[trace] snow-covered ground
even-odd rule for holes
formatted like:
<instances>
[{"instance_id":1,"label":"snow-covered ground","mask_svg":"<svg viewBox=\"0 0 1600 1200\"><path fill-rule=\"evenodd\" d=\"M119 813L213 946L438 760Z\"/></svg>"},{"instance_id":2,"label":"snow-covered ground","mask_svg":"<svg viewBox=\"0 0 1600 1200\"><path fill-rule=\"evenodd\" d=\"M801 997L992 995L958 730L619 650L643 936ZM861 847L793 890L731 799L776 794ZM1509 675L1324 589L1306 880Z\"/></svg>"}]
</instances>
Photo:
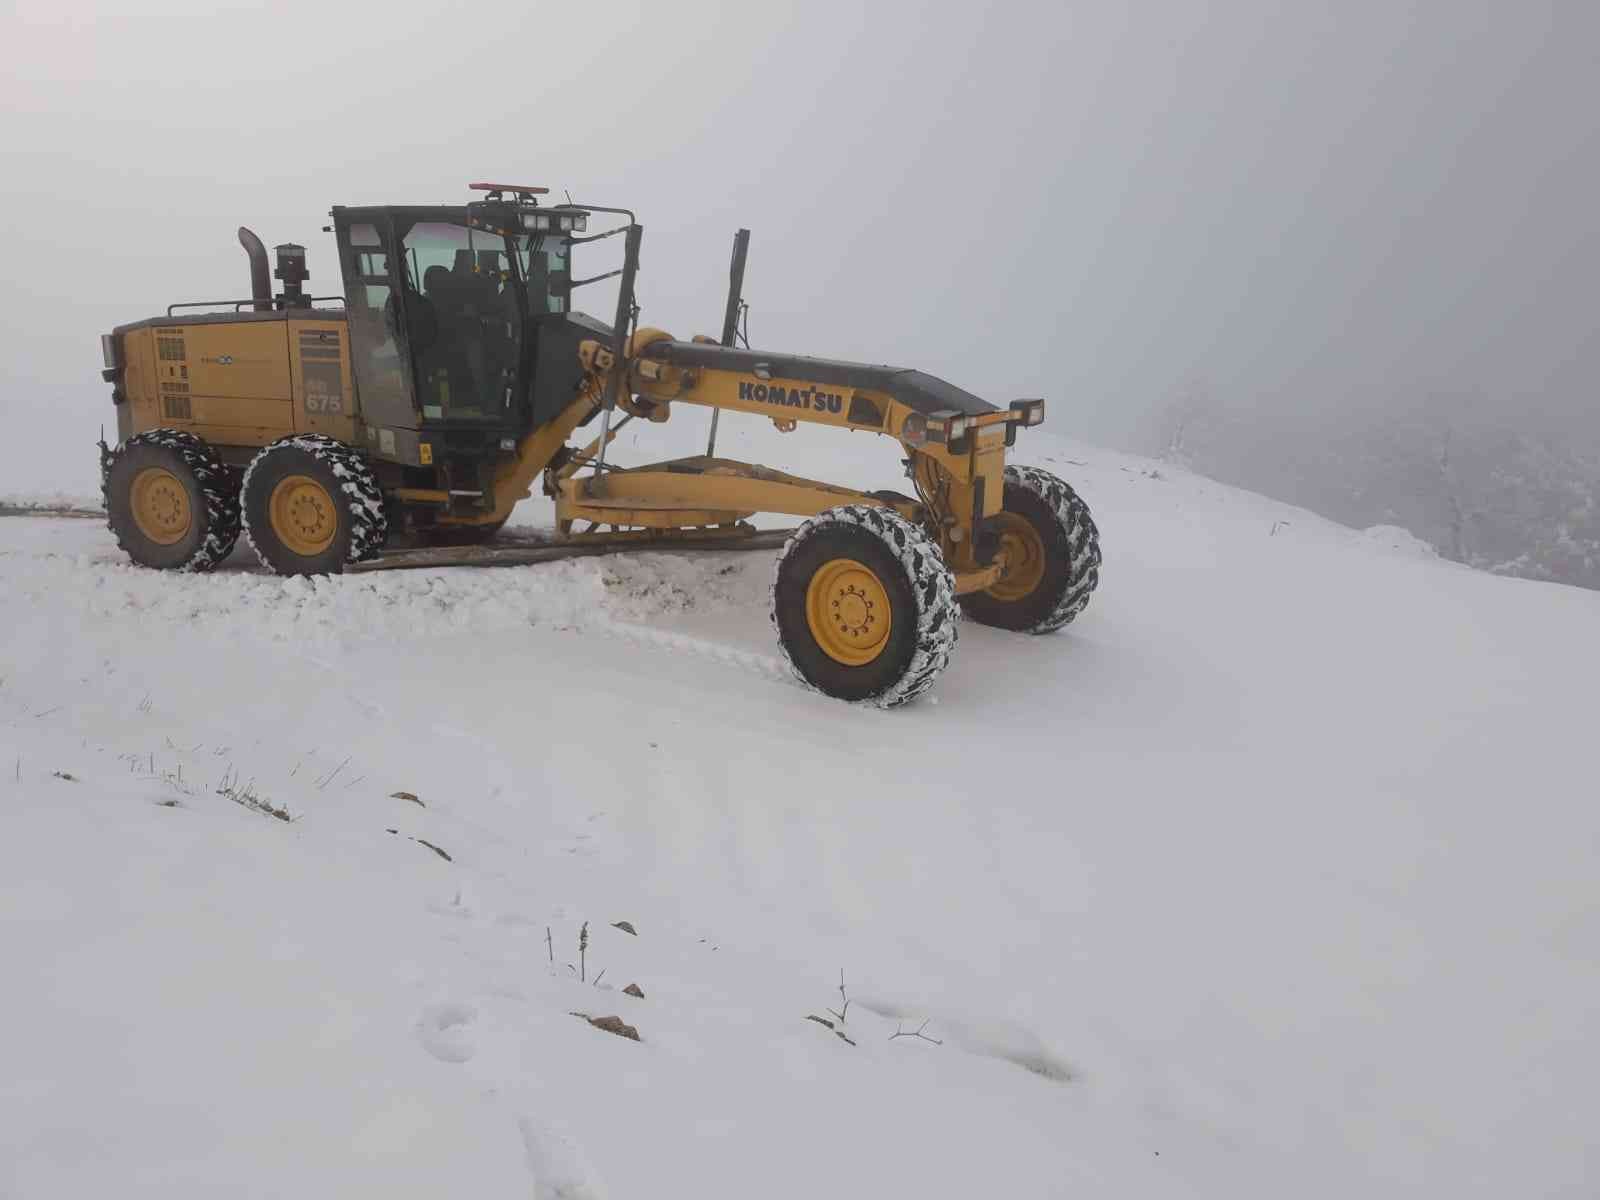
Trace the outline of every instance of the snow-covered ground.
<instances>
[{"instance_id":1,"label":"snow-covered ground","mask_svg":"<svg viewBox=\"0 0 1600 1200\"><path fill-rule=\"evenodd\" d=\"M156 574L127 566L96 521L0 519L0 955L0 1196L752 1196L1594 1196L1600 1169L1594 1118L1600 1055L1600 895L1593 717L1600 594L1474 574L1382 530L1370 536L1185 473L1027 432L1017 453L1079 485L1103 529L1104 582L1086 614L1057 636L1027 640L969 624L933 699L887 714L808 694L780 672L764 604L773 553L627 556L487 571L435 570L288 582L259 573L242 553L211 577ZM896 485L893 449L866 439L780 439L755 426L727 433L728 450L866 487ZM641 1042L594 1029L571 1013L621 1016ZM848 1043L806 1016L840 1009L844 971ZM292 814L286 823L218 791Z\"/></svg>"}]
</instances>

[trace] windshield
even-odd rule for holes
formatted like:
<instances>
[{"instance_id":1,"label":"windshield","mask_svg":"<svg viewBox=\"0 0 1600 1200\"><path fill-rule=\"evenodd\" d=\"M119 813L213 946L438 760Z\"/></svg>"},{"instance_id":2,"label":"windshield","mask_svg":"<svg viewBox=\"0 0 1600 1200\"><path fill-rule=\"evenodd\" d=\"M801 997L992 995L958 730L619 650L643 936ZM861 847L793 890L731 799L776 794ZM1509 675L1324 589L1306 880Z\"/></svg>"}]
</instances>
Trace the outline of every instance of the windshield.
<instances>
[{"instance_id":1,"label":"windshield","mask_svg":"<svg viewBox=\"0 0 1600 1200\"><path fill-rule=\"evenodd\" d=\"M441 221L421 221L412 226L402 239L408 338L413 359L418 396L425 419L501 419L511 405L519 354L521 322L510 240L496 233Z\"/></svg>"},{"instance_id":2,"label":"windshield","mask_svg":"<svg viewBox=\"0 0 1600 1200\"><path fill-rule=\"evenodd\" d=\"M567 293L565 285L570 279L570 242L566 238L544 234L532 234L517 246L518 267L526 283L529 314L535 316L547 313L562 313L567 311ZM552 290L552 281L557 287Z\"/></svg>"}]
</instances>

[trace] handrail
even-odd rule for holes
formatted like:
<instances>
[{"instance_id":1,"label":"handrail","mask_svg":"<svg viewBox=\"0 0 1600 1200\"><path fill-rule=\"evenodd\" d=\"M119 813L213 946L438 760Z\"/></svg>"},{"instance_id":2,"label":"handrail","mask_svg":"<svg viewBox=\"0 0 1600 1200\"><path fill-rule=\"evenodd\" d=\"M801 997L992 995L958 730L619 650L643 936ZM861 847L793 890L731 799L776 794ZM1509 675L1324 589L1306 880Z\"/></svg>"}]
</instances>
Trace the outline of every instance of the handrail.
<instances>
[{"instance_id":1,"label":"handrail","mask_svg":"<svg viewBox=\"0 0 1600 1200\"><path fill-rule=\"evenodd\" d=\"M179 309L217 307L232 305L235 313L240 312L244 306L253 306L262 302L252 297L248 299L176 303L168 306L166 314L169 318ZM320 302L337 301L342 305L348 305L343 295L306 298L308 305ZM274 302L274 311L288 311Z\"/></svg>"}]
</instances>

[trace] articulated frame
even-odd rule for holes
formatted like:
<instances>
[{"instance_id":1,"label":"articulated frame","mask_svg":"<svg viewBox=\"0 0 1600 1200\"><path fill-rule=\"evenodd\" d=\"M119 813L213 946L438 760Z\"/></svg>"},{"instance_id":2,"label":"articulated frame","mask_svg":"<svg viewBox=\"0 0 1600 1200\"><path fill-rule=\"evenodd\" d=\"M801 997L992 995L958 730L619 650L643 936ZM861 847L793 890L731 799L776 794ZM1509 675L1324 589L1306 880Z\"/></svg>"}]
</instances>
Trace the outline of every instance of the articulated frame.
<instances>
[{"instance_id":1,"label":"articulated frame","mask_svg":"<svg viewBox=\"0 0 1600 1200\"><path fill-rule=\"evenodd\" d=\"M944 429L883 392L852 388L839 392L806 380L704 367L681 367L649 358L649 346L670 339L658 330L640 330L629 347L629 413L662 421L675 401L769 417L781 426L804 422L895 436L906 451L920 500L892 499L728 459L699 457L580 477L569 473L558 487L558 518L567 529L572 521L657 528L728 524L762 511L808 517L844 503L873 504L893 508L914 521L931 517L961 592L981 590L991 585L1005 567L1004 560L977 561L975 531L981 521L1001 511L1008 428L1021 418L1005 410L967 417L965 434L953 442L944 439ZM596 370L609 366L598 344L590 353Z\"/></svg>"},{"instance_id":2,"label":"articulated frame","mask_svg":"<svg viewBox=\"0 0 1600 1200\"><path fill-rule=\"evenodd\" d=\"M965 417L965 433L947 440L946 427L879 391L851 388L836 392L810 381L707 367L682 367L648 357L649 346L671 339L659 330L643 329L628 345L626 381L615 402L628 414L603 436L609 442L629 419L667 420L675 401L769 417L782 428L805 422L896 437L906 452L919 499L873 494L733 460L704 455L626 469L611 467L580 475L581 468L600 465L601 437L553 465L567 437L601 406L616 361L611 350L597 341L583 343L580 355L588 372L577 399L562 415L527 438L496 478L494 509L470 521L477 524L502 520L516 502L527 496L535 475L546 469L545 490L556 499L558 528L563 535L584 540L638 538L641 530L658 537L689 530L737 536L754 513L773 513L809 517L842 504L885 506L938 530L941 546L962 593L989 588L1006 568L1003 550L979 562L975 534L980 523L1002 510L1005 455L1011 427L1023 420L1015 411L999 410ZM576 522L588 522L588 530L573 532Z\"/></svg>"}]
</instances>

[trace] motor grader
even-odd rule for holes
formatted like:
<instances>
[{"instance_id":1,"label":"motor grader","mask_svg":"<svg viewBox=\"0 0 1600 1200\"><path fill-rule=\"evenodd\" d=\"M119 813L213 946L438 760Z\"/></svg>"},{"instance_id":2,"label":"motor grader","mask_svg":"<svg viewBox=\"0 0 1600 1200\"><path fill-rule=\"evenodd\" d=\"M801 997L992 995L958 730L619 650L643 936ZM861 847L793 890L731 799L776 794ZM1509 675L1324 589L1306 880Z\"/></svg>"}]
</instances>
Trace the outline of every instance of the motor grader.
<instances>
[{"instance_id":1,"label":"motor grader","mask_svg":"<svg viewBox=\"0 0 1600 1200\"><path fill-rule=\"evenodd\" d=\"M643 228L626 208L542 201L546 188L482 183L465 205L333 207L342 295L312 296L303 246L278 245L275 295L264 244L246 228L238 231L252 268L248 299L173 304L164 315L120 326L103 338L104 379L113 385L118 445L100 447L108 526L134 562L158 569L207 570L228 557L241 531L268 570L286 574L340 573L403 545L480 542L492 537L537 481L555 502L557 542L574 547L736 546L753 541L755 514L803 517L778 552L769 610L783 654L802 681L831 696L892 706L924 693L948 662L962 614L999 628L1039 634L1061 628L1085 607L1098 581L1099 537L1086 505L1066 483L1041 470L1006 464L1019 429L1043 422L1042 399L996 405L920 371L754 350L739 338L748 230L736 235L722 335L683 341L639 324L635 293ZM913 494L861 491L715 455L716 423L722 409L767 417L786 430L801 422L881 434L899 443ZM680 404L713 409L706 454L629 468L607 461L608 445L627 421L665 422ZM573 309L574 292L604 278L620 279L611 325ZM580 280L572 272L587 245L620 236L621 266ZM598 434L581 446L568 440L598 419Z\"/></svg>"}]
</instances>

